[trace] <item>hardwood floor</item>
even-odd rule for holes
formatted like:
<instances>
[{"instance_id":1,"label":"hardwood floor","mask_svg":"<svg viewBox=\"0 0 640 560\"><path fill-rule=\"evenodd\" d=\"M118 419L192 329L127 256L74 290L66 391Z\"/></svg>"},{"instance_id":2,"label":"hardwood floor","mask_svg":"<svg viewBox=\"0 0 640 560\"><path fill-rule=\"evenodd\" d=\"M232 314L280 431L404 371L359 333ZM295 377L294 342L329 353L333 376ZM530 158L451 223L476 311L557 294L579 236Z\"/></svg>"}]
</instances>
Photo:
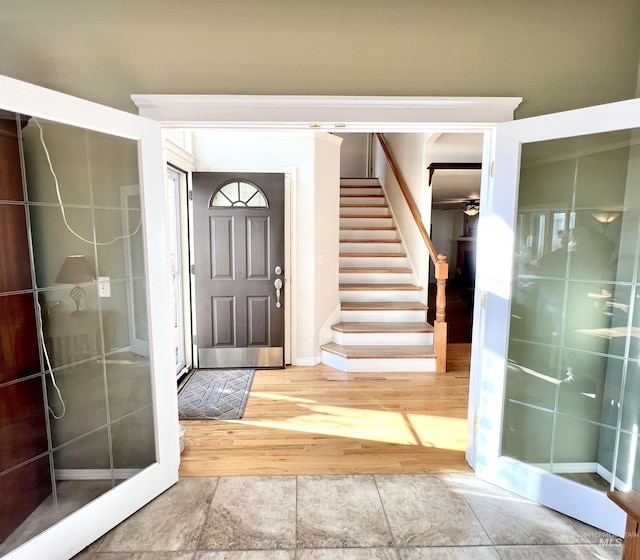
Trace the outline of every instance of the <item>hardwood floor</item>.
<instances>
[{"instance_id":1,"label":"hardwood floor","mask_svg":"<svg viewBox=\"0 0 640 560\"><path fill-rule=\"evenodd\" d=\"M191 476L317 474L378 474L472 472L464 458L466 440L469 376L470 344L451 344L448 348L448 373L345 373L321 364L313 367L288 367L284 370L258 370L256 374L243 419L233 421L181 421L185 429L185 450L181 457L180 476Z\"/></svg>"}]
</instances>

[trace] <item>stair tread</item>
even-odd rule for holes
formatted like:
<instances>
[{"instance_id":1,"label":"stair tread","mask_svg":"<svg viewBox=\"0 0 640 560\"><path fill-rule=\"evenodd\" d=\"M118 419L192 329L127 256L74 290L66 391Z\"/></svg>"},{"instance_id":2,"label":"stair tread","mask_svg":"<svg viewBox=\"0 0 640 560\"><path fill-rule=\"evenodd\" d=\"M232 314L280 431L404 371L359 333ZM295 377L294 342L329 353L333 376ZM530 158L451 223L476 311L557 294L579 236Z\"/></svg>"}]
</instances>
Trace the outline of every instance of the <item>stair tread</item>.
<instances>
[{"instance_id":1,"label":"stair tread","mask_svg":"<svg viewBox=\"0 0 640 560\"><path fill-rule=\"evenodd\" d=\"M405 283L343 283L339 285L339 290L346 291L366 291L370 290L377 291L420 291L424 288L413 284Z\"/></svg>"},{"instance_id":2,"label":"stair tread","mask_svg":"<svg viewBox=\"0 0 640 560\"><path fill-rule=\"evenodd\" d=\"M338 332L347 333L416 333L433 332L434 328L431 324L424 322L341 322L332 326L331 329Z\"/></svg>"},{"instance_id":3,"label":"stair tread","mask_svg":"<svg viewBox=\"0 0 640 560\"><path fill-rule=\"evenodd\" d=\"M428 309L426 305L420 302L406 302L402 301L396 302L358 302L341 302L341 310L404 310L402 311L410 310L417 310L424 311Z\"/></svg>"},{"instance_id":4,"label":"stair tread","mask_svg":"<svg viewBox=\"0 0 640 560\"><path fill-rule=\"evenodd\" d=\"M384 194L350 194L352 193L348 194L344 193L346 194L340 194L341 197L346 198L384 198ZM367 188L369 187L364 187Z\"/></svg>"},{"instance_id":5,"label":"stair tread","mask_svg":"<svg viewBox=\"0 0 640 560\"><path fill-rule=\"evenodd\" d=\"M340 273L411 273L412 269L405 267L341 267L339 270Z\"/></svg>"},{"instance_id":6,"label":"stair tread","mask_svg":"<svg viewBox=\"0 0 640 560\"><path fill-rule=\"evenodd\" d=\"M346 358L368 358L379 359L390 358L394 359L409 358L432 358L436 357L433 346L431 345L415 345L411 346L395 345L371 345L345 346L331 342L321 346L322 350L330 352Z\"/></svg>"},{"instance_id":7,"label":"stair tread","mask_svg":"<svg viewBox=\"0 0 640 560\"><path fill-rule=\"evenodd\" d=\"M396 252L342 252L338 254L341 257L377 257L381 258L394 257L402 258L406 257L406 253Z\"/></svg>"}]
</instances>

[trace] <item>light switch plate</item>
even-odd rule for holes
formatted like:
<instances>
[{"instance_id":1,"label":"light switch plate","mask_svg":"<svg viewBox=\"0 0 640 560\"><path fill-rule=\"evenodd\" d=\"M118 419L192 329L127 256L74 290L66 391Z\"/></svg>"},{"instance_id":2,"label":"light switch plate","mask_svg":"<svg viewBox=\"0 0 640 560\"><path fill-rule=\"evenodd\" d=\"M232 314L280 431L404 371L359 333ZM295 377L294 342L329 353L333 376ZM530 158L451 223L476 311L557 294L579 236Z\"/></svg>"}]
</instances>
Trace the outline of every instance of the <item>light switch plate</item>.
<instances>
[{"instance_id":1,"label":"light switch plate","mask_svg":"<svg viewBox=\"0 0 640 560\"><path fill-rule=\"evenodd\" d=\"M110 289L110 277L98 277L98 291L99 297L104 298L111 296Z\"/></svg>"}]
</instances>

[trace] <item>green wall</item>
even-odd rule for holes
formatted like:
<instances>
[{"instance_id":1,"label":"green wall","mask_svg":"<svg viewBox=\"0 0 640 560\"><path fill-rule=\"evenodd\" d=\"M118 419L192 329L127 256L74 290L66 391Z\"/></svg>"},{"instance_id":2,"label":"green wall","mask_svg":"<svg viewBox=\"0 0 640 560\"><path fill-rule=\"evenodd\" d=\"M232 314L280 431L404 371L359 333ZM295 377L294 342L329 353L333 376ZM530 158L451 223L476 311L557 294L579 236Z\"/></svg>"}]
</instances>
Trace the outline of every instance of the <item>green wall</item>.
<instances>
[{"instance_id":1,"label":"green wall","mask_svg":"<svg viewBox=\"0 0 640 560\"><path fill-rule=\"evenodd\" d=\"M640 0L257 0L108 0L0 0L0 73L133 112L131 93L200 93L255 94L524 96L524 102L516 112L517 118L634 97L637 90L640 49Z\"/></svg>"}]
</instances>

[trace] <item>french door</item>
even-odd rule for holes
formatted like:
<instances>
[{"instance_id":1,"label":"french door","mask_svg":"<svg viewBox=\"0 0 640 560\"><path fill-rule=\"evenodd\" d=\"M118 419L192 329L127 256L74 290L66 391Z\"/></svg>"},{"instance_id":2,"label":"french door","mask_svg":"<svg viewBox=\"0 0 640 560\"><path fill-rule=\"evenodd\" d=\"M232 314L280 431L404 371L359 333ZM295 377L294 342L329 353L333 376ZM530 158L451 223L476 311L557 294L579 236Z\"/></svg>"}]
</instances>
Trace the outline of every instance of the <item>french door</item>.
<instances>
[{"instance_id":1,"label":"french door","mask_svg":"<svg viewBox=\"0 0 640 560\"><path fill-rule=\"evenodd\" d=\"M31 453L4 464L0 477L21 489L24 496L38 495L28 521L39 530L21 531L20 525L1 543L3 558L18 560L38 558L68 559L178 481L179 458L178 429L171 319L167 307L170 295L161 135L158 123L9 78L0 76L0 107L3 119L12 117L18 132L15 154L23 168L23 179L0 174L1 180L15 183L15 196L1 196L0 207L20 213L26 244L19 256L32 271L17 288L3 297L31 298L31 311L23 318L36 338L33 365L16 373L18 377L0 385L3 410L19 419L21 424L3 422L2 429L30 429L20 436L44 442ZM9 389L23 385L39 393L40 410L15 410ZM78 502L75 488L91 486L94 499ZM45 465L41 482L29 474L29 465ZM135 315L140 332L131 338L129 318ZM134 186L139 190L124 202L120 193ZM47 421L29 422L31 415Z\"/></svg>"},{"instance_id":2,"label":"french door","mask_svg":"<svg viewBox=\"0 0 640 560\"><path fill-rule=\"evenodd\" d=\"M478 284L483 320L477 327L482 334L477 412L477 476L585 522L621 536L624 532L625 514L606 497L607 490L640 488L639 434L640 418L640 99L498 124L496 133L494 178L484 199L479 235Z\"/></svg>"}]
</instances>

